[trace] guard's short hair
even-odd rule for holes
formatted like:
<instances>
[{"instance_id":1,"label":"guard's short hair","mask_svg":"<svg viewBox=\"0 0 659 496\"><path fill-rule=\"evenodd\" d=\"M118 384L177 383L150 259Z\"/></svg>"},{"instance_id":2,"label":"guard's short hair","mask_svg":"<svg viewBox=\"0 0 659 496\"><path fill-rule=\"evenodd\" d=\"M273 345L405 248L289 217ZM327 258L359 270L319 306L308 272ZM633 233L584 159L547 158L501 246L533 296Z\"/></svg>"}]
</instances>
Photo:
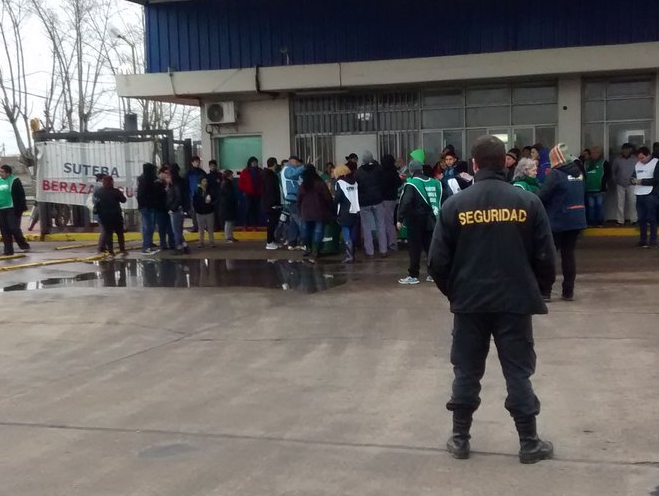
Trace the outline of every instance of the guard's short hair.
<instances>
[{"instance_id":1,"label":"guard's short hair","mask_svg":"<svg viewBox=\"0 0 659 496\"><path fill-rule=\"evenodd\" d=\"M647 146L642 146L637 150L637 154L642 154L646 156L650 156L651 154L651 152Z\"/></svg>"},{"instance_id":2,"label":"guard's short hair","mask_svg":"<svg viewBox=\"0 0 659 496\"><path fill-rule=\"evenodd\" d=\"M472 148L471 155L476 162L479 169L503 169L505 165L506 148L502 140L494 136L486 135L477 139Z\"/></svg>"}]
</instances>

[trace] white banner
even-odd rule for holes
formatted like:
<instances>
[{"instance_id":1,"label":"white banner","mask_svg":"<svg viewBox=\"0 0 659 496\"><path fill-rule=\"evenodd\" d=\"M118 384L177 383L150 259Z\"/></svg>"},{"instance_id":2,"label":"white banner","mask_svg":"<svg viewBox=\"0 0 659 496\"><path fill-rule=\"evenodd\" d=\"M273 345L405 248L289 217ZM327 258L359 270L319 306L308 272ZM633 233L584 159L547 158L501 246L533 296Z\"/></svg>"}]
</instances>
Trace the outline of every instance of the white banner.
<instances>
[{"instance_id":1,"label":"white banner","mask_svg":"<svg viewBox=\"0 0 659 496\"><path fill-rule=\"evenodd\" d=\"M116 142L108 143L68 143L46 142L37 145L41 155L38 161L37 176L37 201L71 205L85 206L88 198L92 194L96 181L95 174L104 174L113 176L115 186L124 192L128 201L123 207L127 209L137 209L137 178L142 172L142 164L153 161L153 143L146 141L125 143Z\"/></svg>"}]
</instances>

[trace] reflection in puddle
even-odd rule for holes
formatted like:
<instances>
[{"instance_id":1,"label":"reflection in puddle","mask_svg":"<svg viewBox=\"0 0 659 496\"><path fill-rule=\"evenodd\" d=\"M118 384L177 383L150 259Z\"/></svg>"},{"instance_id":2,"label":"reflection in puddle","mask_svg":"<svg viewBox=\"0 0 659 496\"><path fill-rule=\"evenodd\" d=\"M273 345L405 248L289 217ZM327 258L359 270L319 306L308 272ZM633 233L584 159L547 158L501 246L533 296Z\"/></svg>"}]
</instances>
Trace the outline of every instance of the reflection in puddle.
<instances>
[{"instance_id":1,"label":"reflection in puddle","mask_svg":"<svg viewBox=\"0 0 659 496\"><path fill-rule=\"evenodd\" d=\"M290 290L313 293L344 284L347 279L343 276L327 274L321 266L298 261L278 260L221 260L197 259L195 260L119 260L96 262L97 271L64 278L51 278L33 282L16 284L0 289L1 292L69 287L166 287L179 288L202 287L247 287Z\"/></svg>"}]
</instances>

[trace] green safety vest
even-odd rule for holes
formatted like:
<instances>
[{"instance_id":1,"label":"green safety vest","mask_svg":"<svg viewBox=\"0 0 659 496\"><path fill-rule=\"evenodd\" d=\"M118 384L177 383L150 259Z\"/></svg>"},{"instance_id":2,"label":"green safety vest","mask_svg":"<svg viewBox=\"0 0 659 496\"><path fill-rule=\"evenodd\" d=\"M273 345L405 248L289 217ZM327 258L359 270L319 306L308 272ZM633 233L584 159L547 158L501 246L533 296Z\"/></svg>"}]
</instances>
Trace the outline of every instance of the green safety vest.
<instances>
[{"instance_id":1,"label":"green safety vest","mask_svg":"<svg viewBox=\"0 0 659 496\"><path fill-rule=\"evenodd\" d=\"M424 180L418 177L413 177L408 179L407 183L416 189L424 200L431 208L434 216L437 218L441 208L442 184L435 179L431 178Z\"/></svg>"},{"instance_id":2,"label":"green safety vest","mask_svg":"<svg viewBox=\"0 0 659 496\"><path fill-rule=\"evenodd\" d=\"M14 205L12 195L12 187L16 176L10 174L6 179L0 178L0 209L14 208Z\"/></svg>"},{"instance_id":3,"label":"green safety vest","mask_svg":"<svg viewBox=\"0 0 659 496\"><path fill-rule=\"evenodd\" d=\"M590 161L586 161L585 167L586 171L586 192L598 192L602 191L602 181L604 173L604 158L600 158L597 162Z\"/></svg>"}]
</instances>

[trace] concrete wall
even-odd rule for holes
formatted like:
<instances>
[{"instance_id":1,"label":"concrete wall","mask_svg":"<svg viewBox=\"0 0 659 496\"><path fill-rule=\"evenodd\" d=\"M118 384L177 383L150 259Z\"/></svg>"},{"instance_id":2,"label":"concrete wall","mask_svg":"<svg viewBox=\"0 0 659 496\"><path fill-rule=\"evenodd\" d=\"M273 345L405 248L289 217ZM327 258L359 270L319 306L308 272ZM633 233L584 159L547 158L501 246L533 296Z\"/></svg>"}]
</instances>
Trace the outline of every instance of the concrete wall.
<instances>
[{"instance_id":1,"label":"concrete wall","mask_svg":"<svg viewBox=\"0 0 659 496\"><path fill-rule=\"evenodd\" d=\"M222 125L219 130L208 127L204 108L202 108L202 142L206 161L216 157L216 148L215 139L226 136L247 135L262 135L263 155L263 162L271 155L279 159L288 158L291 152L291 138L289 98L280 98L275 100L271 99L265 100L235 102L238 115L238 122L234 125ZM206 131L212 131L211 135Z\"/></svg>"}]
</instances>

